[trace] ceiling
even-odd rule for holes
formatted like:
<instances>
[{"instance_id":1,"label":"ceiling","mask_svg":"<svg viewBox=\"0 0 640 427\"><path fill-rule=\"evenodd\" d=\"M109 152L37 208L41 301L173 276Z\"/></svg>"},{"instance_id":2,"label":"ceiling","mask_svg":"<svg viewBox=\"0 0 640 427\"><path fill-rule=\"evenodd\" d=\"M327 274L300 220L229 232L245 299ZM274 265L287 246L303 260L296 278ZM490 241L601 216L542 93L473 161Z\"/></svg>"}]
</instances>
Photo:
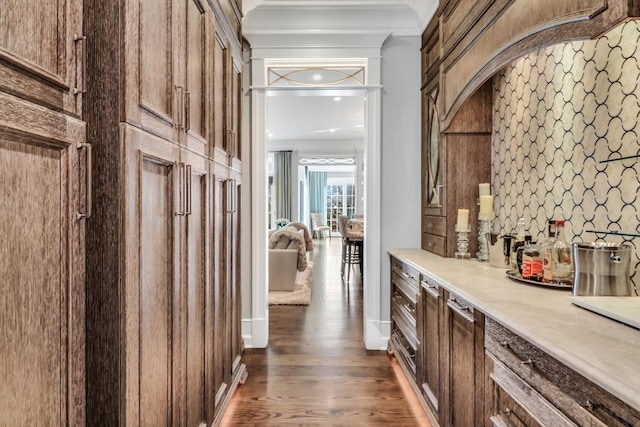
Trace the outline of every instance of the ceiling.
<instances>
[{"instance_id":1,"label":"ceiling","mask_svg":"<svg viewBox=\"0 0 640 427\"><path fill-rule=\"evenodd\" d=\"M328 94L316 93L305 96L295 90L267 97L267 139L270 149L279 150L296 149L309 152L321 149L325 151L348 152L352 153L363 148L364 134L364 95L351 93L339 94Z\"/></svg>"},{"instance_id":2,"label":"ceiling","mask_svg":"<svg viewBox=\"0 0 640 427\"><path fill-rule=\"evenodd\" d=\"M438 0L243 0L243 33L253 48L272 47L294 47L343 46L347 37L352 43L366 44L370 40L383 40L390 35L403 36L420 36L438 6ZM270 150L289 150L333 152L352 152L362 149L364 140L364 94L352 93L340 93L341 101L334 101L336 94L319 91L294 90L267 97L267 141Z\"/></svg>"}]
</instances>

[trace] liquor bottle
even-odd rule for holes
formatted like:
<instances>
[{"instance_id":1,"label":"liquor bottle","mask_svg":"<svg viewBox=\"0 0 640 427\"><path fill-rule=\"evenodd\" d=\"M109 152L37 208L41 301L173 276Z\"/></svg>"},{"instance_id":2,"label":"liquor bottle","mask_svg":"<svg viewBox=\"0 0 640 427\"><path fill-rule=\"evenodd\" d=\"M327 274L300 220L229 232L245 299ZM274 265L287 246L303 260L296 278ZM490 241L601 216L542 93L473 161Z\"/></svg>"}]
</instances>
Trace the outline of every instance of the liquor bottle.
<instances>
[{"instance_id":1,"label":"liquor bottle","mask_svg":"<svg viewBox=\"0 0 640 427\"><path fill-rule=\"evenodd\" d=\"M517 258L518 247L519 248L524 245L525 237L525 230L526 224L524 218L519 218L517 222L516 229L516 237L512 247L511 256L511 265L514 270L520 270L519 265Z\"/></svg>"},{"instance_id":2,"label":"liquor bottle","mask_svg":"<svg viewBox=\"0 0 640 427\"><path fill-rule=\"evenodd\" d=\"M541 281L543 273L543 260L538 247L535 242L527 242L525 245L522 256L522 275L523 279L537 281Z\"/></svg>"},{"instance_id":3,"label":"liquor bottle","mask_svg":"<svg viewBox=\"0 0 640 427\"><path fill-rule=\"evenodd\" d=\"M557 234L557 238L552 247L552 278L554 282L569 285L573 283L573 276L574 270L573 266L571 245L564 241L563 236L563 232L565 221L563 220L556 220Z\"/></svg>"},{"instance_id":4,"label":"liquor bottle","mask_svg":"<svg viewBox=\"0 0 640 427\"><path fill-rule=\"evenodd\" d=\"M552 262L552 248L557 240L557 225L556 220L549 220L548 225L548 237L542 243L539 248L543 261L543 271L542 282L547 283L553 283Z\"/></svg>"}]
</instances>

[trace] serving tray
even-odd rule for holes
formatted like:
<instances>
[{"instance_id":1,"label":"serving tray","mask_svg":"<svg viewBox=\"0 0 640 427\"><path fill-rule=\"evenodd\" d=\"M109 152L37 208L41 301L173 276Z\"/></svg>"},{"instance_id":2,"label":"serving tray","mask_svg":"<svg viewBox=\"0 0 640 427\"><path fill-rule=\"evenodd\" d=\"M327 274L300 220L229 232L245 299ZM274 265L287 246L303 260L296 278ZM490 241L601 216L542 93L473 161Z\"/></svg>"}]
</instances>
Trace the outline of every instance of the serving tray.
<instances>
[{"instance_id":1,"label":"serving tray","mask_svg":"<svg viewBox=\"0 0 640 427\"><path fill-rule=\"evenodd\" d=\"M507 270L506 273L507 277L517 282L531 285L561 289L573 289L573 284L555 283L557 282L550 283L546 283L522 278L522 277L518 270Z\"/></svg>"}]
</instances>

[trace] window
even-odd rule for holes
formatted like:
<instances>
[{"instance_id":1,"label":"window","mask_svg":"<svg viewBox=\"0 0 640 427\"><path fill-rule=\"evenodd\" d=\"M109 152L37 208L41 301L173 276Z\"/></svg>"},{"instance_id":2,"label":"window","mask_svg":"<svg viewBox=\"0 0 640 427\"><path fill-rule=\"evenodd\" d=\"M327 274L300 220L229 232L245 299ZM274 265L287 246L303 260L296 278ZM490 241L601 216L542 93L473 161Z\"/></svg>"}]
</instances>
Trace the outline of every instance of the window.
<instances>
[{"instance_id":1,"label":"window","mask_svg":"<svg viewBox=\"0 0 640 427\"><path fill-rule=\"evenodd\" d=\"M356 208L356 201L355 186L352 178L337 180L331 178L328 180L327 191L326 215L327 223L333 232L338 232L338 215L345 215L349 218L353 218Z\"/></svg>"}]
</instances>

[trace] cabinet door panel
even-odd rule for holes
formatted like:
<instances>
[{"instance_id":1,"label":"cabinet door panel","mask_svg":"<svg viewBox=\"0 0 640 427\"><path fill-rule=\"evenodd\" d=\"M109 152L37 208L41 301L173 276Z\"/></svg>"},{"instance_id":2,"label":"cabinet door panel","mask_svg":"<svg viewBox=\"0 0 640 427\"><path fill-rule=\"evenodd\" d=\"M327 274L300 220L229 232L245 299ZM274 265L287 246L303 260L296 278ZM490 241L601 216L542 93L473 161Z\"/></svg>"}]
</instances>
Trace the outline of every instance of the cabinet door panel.
<instances>
[{"instance_id":1,"label":"cabinet door panel","mask_svg":"<svg viewBox=\"0 0 640 427\"><path fill-rule=\"evenodd\" d=\"M206 151L206 137L205 116L207 99L206 95L206 71L205 64L209 63L206 57L209 52L207 51L208 43L206 32L207 27L212 30L207 24L210 18L211 12L205 14L204 9L198 0L186 0L187 13L186 32L186 97L184 101L186 109L185 126L187 133L187 145L194 151L203 155Z\"/></svg>"},{"instance_id":2,"label":"cabinet door panel","mask_svg":"<svg viewBox=\"0 0 640 427\"><path fill-rule=\"evenodd\" d=\"M206 255L206 214L207 174L192 169L190 173L190 196L188 204L188 212L186 224L187 258L186 263L187 275L187 299L186 326L187 330L186 343L187 373L187 426L198 426L203 423L207 424L205 409L205 311Z\"/></svg>"},{"instance_id":3,"label":"cabinet door panel","mask_svg":"<svg viewBox=\"0 0 640 427\"><path fill-rule=\"evenodd\" d=\"M437 414L438 410L438 401L440 397L439 387L440 383L440 323L441 315L440 302L441 298L439 289L436 287L425 288L425 286L433 286L427 283L422 285L423 321L422 347L424 363L423 374L423 379L424 383L422 388L426 399Z\"/></svg>"},{"instance_id":4,"label":"cabinet door panel","mask_svg":"<svg viewBox=\"0 0 640 427\"><path fill-rule=\"evenodd\" d=\"M140 260L141 264L140 289L140 417L141 425L171 426L172 409L171 376L172 369L171 362L172 353L171 340L173 317L172 303L173 299L173 230L172 221L173 215L172 202L173 186L171 165L157 163L151 159L143 159L141 168L140 243Z\"/></svg>"},{"instance_id":5,"label":"cabinet door panel","mask_svg":"<svg viewBox=\"0 0 640 427\"><path fill-rule=\"evenodd\" d=\"M53 2L28 2L12 0L1 0L0 5L0 80L0 89L46 106L76 114L80 114L80 90L84 90L83 76L81 71L82 57L85 46L82 38L75 40L76 36L82 36L82 24L81 20L82 0L61 0Z\"/></svg>"},{"instance_id":6,"label":"cabinet door panel","mask_svg":"<svg viewBox=\"0 0 640 427\"><path fill-rule=\"evenodd\" d=\"M214 118L213 141L216 150L220 152L226 153L226 149L227 113L225 106L227 101L226 89L228 70L227 40L218 32L216 32L216 38L213 51L214 62L213 103L214 101L213 112ZM217 157L215 153L212 157Z\"/></svg>"},{"instance_id":7,"label":"cabinet door panel","mask_svg":"<svg viewBox=\"0 0 640 427\"><path fill-rule=\"evenodd\" d=\"M0 358L0 403L0 425L41 425L44 419L50 425L84 424L84 415L84 255L80 221L76 218L79 174L77 147L61 141L49 141L45 144L27 135L0 132L0 224L0 235L3 243L0 247ZM7 118L6 111L0 117Z\"/></svg>"},{"instance_id":8,"label":"cabinet door panel","mask_svg":"<svg viewBox=\"0 0 640 427\"><path fill-rule=\"evenodd\" d=\"M228 330L228 322L226 314L227 304L228 268L226 248L227 244L226 219L226 194L225 190L226 170L214 170L213 183L212 212L213 223L212 232L213 239L212 258L214 263L212 267L213 299L214 320L213 331L213 375L214 409L216 413L225 396L229 383L228 364L228 347L230 343L230 334Z\"/></svg>"},{"instance_id":9,"label":"cabinet door panel","mask_svg":"<svg viewBox=\"0 0 640 427\"><path fill-rule=\"evenodd\" d=\"M137 88L139 97L140 119L145 127L157 134L170 138L175 138L174 133L176 129L175 122L182 119L181 109L184 95L184 86L175 83L175 65L174 33L172 24L173 14L172 2L149 0L140 0L139 6L138 25L139 36L137 51L133 53L139 61L139 84Z\"/></svg>"}]
</instances>

